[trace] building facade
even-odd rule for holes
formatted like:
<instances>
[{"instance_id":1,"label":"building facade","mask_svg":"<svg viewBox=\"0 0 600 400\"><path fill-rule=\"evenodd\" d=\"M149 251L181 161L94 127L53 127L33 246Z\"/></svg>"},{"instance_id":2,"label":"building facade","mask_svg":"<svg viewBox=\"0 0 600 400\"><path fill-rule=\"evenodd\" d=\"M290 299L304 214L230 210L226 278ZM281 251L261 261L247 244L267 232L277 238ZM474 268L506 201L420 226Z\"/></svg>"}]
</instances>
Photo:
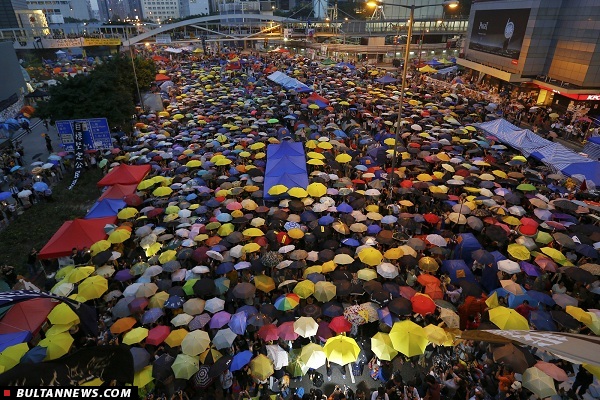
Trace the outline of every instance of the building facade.
<instances>
[{"instance_id":1,"label":"building facade","mask_svg":"<svg viewBox=\"0 0 600 400\"><path fill-rule=\"evenodd\" d=\"M18 18L15 11L18 10L23 10L28 8L25 0L2 0L0 3L0 29L15 28L19 26Z\"/></svg>"},{"instance_id":2,"label":"building facade","mask_svg":"<svg viewBox=\"0 0 600 400\"><path fill-rule=\"evenodd\" d=\"M49 23L63 23L65 18L73 18L86 21L92 19L91 7L88 0L27 0L27 8L30 10L41 10L45 14L46 18Z\"/></svg>"},{"instance_id":3,"label":"building facade","mask_svg":"<svg viewBox=\"0 0 600 400\"><path fill-rule=\"evenodd\" d=\"M473 3L469 21L470 28L459 59L459 64L495 78L500 84L507 83L535 88L539 92L538 103L552 106L559 110L579 102L588 102L592 114L599 114L600 86L600 2L596 0L500 0Z\"/></svg>"},{"instance_id":4,"label":"building facade","mask_svg":"<svg viewBox=\"0 0 600 400\"><path fill-rule=\"evenodd\" d=\"M180 0L142 0L141 4L142 6L142 12L144 19L151 20L156 23L168 23L169 19L176 19L181 18L180 5Z\"/></svg>"}]
</instances>

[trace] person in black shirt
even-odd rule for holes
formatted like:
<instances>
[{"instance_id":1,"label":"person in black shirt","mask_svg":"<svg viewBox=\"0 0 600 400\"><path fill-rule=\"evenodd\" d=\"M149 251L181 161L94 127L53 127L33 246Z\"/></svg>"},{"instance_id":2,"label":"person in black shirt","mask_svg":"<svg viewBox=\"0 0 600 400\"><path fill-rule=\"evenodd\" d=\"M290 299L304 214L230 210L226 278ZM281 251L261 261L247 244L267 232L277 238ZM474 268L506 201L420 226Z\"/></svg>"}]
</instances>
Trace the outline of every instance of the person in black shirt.
<instances>
[{"instance_id":1,"label":"person in black shirt","mask_svg":"<svg viewBox=\"0 0 600 400\"><path fill-rule=\"evenodd\" d=\"M36 272L37 255L38 253L36 249L32 248L27 258L27 265L29 274L32 279L35 276Z\"/></svg>"}]
</instances>

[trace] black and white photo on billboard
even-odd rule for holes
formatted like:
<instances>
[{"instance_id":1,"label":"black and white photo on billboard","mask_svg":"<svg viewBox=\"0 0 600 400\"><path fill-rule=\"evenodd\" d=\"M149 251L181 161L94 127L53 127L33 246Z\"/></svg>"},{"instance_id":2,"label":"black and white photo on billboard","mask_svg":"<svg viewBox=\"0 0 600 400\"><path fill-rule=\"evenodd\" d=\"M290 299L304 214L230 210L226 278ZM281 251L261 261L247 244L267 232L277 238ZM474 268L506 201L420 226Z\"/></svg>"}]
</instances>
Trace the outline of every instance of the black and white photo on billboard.
<instances>
[{"instance_id":1,"label":"black and white photo on billboard","mask_svg":"<svg viewBox=\"0 0 600 400\"><path fill-rule=\"evenodd\" d=\"M530 14L530 9L524 9L476 10L473 23L471 29L471 33L469 45L469 49L497 55L508 58L515 59L519 58Z\"/></svg>"}]
</instances>

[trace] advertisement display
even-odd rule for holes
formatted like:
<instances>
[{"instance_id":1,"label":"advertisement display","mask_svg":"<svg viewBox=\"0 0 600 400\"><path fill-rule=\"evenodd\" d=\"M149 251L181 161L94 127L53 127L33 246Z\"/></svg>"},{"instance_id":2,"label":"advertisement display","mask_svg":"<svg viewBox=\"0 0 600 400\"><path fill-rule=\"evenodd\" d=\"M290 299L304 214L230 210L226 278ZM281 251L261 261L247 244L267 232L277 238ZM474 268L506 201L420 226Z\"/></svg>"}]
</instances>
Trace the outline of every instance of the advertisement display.
<instances>
[{"instance_id":1,"label":"advertisement display","mask_svg":"<svg viewBox=\"0 0 600 400\"><path fill-rule=\"evenodd\" d=\"M473 22L469 45L469 49L479 51L517 60L519 58L530 13L530 9L502 9L498 10L476 10Z\"/></svg>"}]
</instances>

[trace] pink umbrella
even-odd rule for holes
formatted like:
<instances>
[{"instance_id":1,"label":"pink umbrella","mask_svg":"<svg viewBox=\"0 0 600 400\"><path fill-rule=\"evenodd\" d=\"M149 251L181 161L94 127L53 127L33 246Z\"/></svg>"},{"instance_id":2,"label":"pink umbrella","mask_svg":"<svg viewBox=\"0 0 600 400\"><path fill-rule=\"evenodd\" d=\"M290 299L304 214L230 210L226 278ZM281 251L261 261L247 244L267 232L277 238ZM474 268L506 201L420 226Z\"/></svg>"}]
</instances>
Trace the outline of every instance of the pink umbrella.
<instances>
[{"instance_id":1,"label":"pink umbrella","mask_svg":"<svg viewBox=\"0 0 600 400\"><path fill-rule=\"evenodd\" d=\"M538 361L534 366L534 367L539 369L546 374L555 380L561 382L567 381L569 377L568 376L565 371L554 364L542 361Z\"/></svg>"},{"instance_id":2,"label":"pink umbrella","mask_svg":"<svg viewBox=\"0 0 600 400\"><path fill-rule=\"evenodd\" d=\"M160 325L151 329L148 333L145 343L151 345L157 346L161 344L169 335L171 331L169 327Z\"/></svg>"},{"instance_id":3,"label":"pink umbrella","mask_svg":"<svg viewBox=\"0 0 600 400\"><path fill-rule=\"evenodd\" d=\"M242 205L238 202L232 202L228 204L227 203L226 209L232 211L236 210L240 210L242 209Z\"/></svg>"},{"instance_id":4,"label":"pink umbrella","mask_svg":"<svg viewBox=\"0 0 600 400\"><path fill-rule=\"evenodd\" d=\"M552 272L556 272L558 267L556 263L551 259L547 257L543 256L540 255L535 257L534 262L538 265L545 271Z\"/></svg>"},{"instance_id":5,"label":"pink umbrella","mask_svg":"<svg viewBox=\"0 0 600 400\"><path fill-rule=\"evenodd\" d=\"M277 329L278 334L280 339L285 340L296 340L299 336L294 330L293 321L289 321L282 323Z\"/></svg>"},{"instance_id":6,"label":"pink umbrella","mask_svg":"<svg viewBox=\"0 0 600 400\"><path fill-rule=\"evenodd\" d=\"M279 339L279 336L277 328L274 324L266 324L268 325L264 325L259 329L258 334L264 341L275 341Z\"/></svg>"}]
</instances>

